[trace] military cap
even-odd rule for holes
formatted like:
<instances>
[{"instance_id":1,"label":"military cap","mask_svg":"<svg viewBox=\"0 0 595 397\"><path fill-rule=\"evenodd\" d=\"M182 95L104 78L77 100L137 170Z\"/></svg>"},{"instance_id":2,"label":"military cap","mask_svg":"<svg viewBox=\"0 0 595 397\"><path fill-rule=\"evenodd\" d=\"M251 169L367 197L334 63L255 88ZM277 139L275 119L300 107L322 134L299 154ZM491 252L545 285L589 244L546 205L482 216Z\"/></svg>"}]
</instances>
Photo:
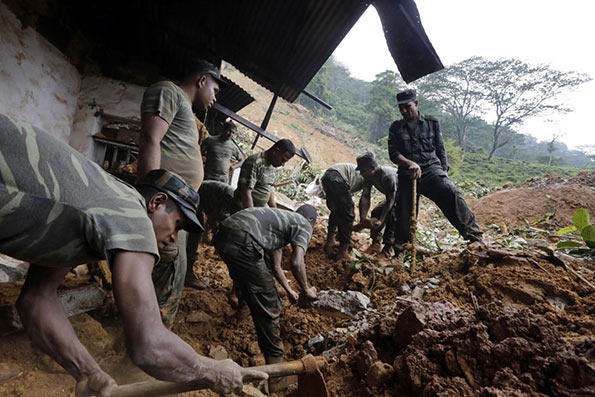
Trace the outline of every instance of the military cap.
<instances>
[{"instance_id":1,"label":"military cap","mask_svg":"<svg viewBox=\"0 0 595 397\"><path fill-rule=\"evenodd\" d=\"M367 152L357 157L356 162L357 160L357 165L356 170L360 171L363 169L367 169L371 168L373 169L377 168L378 165L374 157L374 154L370 152Z\"/></svg>"},{"instance_id":2,"label":"military cap","mask_svg":"<svg viewBox=\"0 0 595 397\"><path fill-rule=\"evenodd\" d=\"M157 169L149 172L143 177L139 184L151 186L160 191L165 193L178 204L181 211L188 219L191 223L184 229L195 233L205 231L197 217L196 211L200 201L199 195L190 185L185 182L183 178L172 172L164 169Z\"/></svg>"},{"instance_id":3,"label":"military cap","mask_svg":"<svg viewBox=\"0 0 595 397\"><path fill-rule=\"evenodd\" d=\"M408 103L416 100L417 99L417 95L416 90L412 89L408 89L401 92L397 93L396 98L399 105Z\"/></svg>"}]
</instances>

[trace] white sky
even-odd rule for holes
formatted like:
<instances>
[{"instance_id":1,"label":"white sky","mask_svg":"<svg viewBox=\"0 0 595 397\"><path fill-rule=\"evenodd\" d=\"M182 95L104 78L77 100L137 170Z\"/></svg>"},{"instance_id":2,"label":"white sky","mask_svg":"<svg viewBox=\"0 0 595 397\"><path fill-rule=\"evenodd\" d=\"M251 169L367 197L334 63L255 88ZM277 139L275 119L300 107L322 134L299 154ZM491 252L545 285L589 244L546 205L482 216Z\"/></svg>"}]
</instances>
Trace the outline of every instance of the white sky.
<instances>
[{"instance_id":1,"label":"white sky","mask_svg":"<svg viewBox=\"0 0 595 397\"><path fill-rule=\"evenodd\" d=\"M475 55L494 60L501 58L515 58L531 64L547 64L556 70L582 72L595 79L595 54L593 41L595 37L595 0L415 0L426 32L444 65L448 66ZM372 82L376 74L388 69L398 71L387 48L379 17L371 5L333 54L336 59L348 67L353 77ZM541 140L550 140L554 134L563 134L559 140L574 148L579 145L595 143L594 110L595 100L595 80L582 85L566 96L569 101L566 105L575 111L563 115L529 119L524 125L515 127L517 131L532 135Z\"/></svg>"}]
</instances>

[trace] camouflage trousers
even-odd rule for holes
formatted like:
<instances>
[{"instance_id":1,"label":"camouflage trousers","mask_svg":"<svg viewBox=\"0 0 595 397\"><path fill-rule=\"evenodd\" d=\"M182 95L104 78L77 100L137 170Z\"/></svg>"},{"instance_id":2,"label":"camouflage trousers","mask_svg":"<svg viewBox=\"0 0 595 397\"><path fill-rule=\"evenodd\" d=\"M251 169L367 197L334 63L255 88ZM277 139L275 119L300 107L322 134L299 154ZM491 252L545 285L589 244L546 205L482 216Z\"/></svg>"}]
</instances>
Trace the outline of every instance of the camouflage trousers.
<instances>
[{"instance_id":1,"label":"camouflage trousers","mask_svg":"<svg viewBox=\"0 0 595 397\"><path fill-rule=\"evenodd\" d=\"M452 181L446 175L434 175L420 178L417 183L417 191L418 195L424 195L434 202L440 209L448 220L459 232L465 240L477 241L482 239L482 232L477 223L473 213ZM410 222L412 211L412 180L408 177L399 177L399 185L397 202L395 214L396 218L395 243L400 244L410 241ZM418 205L420 200L416 200Z\"/></svg>"},{"instance_id":2,"label":"camouflage trousers","mask_svg":"<svg viewBox=\"0 0 595 397\"><path fill-rule=\"evenodd\" d=\"M280 331L281 302L276 287L272 271L265 261L265 254L261 246L257 244L247 232L223 229L217 233L215 240L215 248L227 266L232 279L240 297L247 302L253 320L257 335L259 347L265 357L282 357L284 352Z\"/></svg>"},{"instance_id":3,"label":"camouflage trousers","mask_svg":"<svg viewBox=\"0 0 595 397\"><path fill-rule=\"evenodd\" d=\"M152 277L157 297L163 323L167 328L171 328L174 322L183 289L187 266L186 263L186 245L188 234L186 231L179 231L176 243L160 250L160 260L155 266L152 273Z\"/></svg>"}]
</instances>

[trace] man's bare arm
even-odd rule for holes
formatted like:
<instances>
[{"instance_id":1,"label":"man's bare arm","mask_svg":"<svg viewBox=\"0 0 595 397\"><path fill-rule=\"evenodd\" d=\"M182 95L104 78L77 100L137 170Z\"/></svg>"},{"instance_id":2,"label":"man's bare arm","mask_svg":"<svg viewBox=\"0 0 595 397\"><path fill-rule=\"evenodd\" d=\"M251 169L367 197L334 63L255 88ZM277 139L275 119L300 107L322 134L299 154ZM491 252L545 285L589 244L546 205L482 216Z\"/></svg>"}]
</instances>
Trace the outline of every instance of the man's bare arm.
<instances>
[{"instance_id":1,"label":"man's bare arm","mask_svg":"<svg viewBox=\"0 0 595 397\"><path fill-rule=\"evenodd\" d=\"M279 282L286 292L291 303L296 303L299 297L299 295L291 288L287 279L281 266L282 252L280 249L269 252L273 263L274 276L278 282Z\"/></svg>"},{"instance_id":2,"label":"man's bare arm","mask_svg":"<svg viewBox=\"0 0 595 397\"><path fill-rule=\"evenodd\" d=\"M138 165L138 170L137 174L139 178L145 176L150 170L159 169L161 164L161 152L160 143L169 128L169 124L155 113L143 113L141 116L141 130L139 146Z\"/></svg>"},{"instance_id":3,"label":"man's bare arm","mask_svg":"<svg viewBox=\"0 0 595 397\"><path fill-rule=\"evenodd\" d=\"M379 220L379 225L375 228L379 229L383 227L386 222L388 214L389 214L395 202L396 198L396 191L393 191L391 195L387 196L386 197L386 204L383 210Z\"/></svg>"},{"instance_id":4,"label":"man's bare arm","mask_svg":"<svg viewBox=\"0 0 595 397\"><path fill-rule=\"evenodd\" d=\"M93 394L106 397L111 394L111 390L116 384L114 380L102 370L90 354L78 339L67 317L56 293L58 287L68 272L69 268L55 268L43 267L32 264L29 269L26 281L17 302L17 308L25 329L33 343L55 360L73 376L77 382L76 395Z\"/></svg>"},{"instance_id":5,"label":"man's bare arm","mask_svg":"<svg viewBox=\"0 0 595 397\"><path fill-rule=\"evenodd\" d=\"M123 324L130 356L137 366L158 379L177 382L194 381L221 394L241 391L243 378L251 374L266 380L267 375L259 371L244 369L230 360L213 360L199 355L186 343L177 336L165 328L162 322L151 277L155 257L148 254L135 252L120 252L115 255L113 270L114 296Z\"/></svg>"},{"instance_id":6,"label":"man's bare arm","mask_svg":"<svg viewBox=\"0 0 595 397\"><path fill-rule=\"evenodd\" d=\"M360 223L365 223L365 222L368 218L367 219L369 209L371 204L371 186L369 187L366 186L362 192L359 202L359 207Z\"/></svg>"},{"instance_id":7,"label":"man's bare arm","mask_svg":"<svg viewBox=\"0 0 595 397\"><path fill-rule=\"evenodd\" d=\"M305 249L299 246L295 246L294 245L290 262L291 264L291 270L294 277L298 283L300 289L307 297L311 299L315 299L317 297L315 288L308 287L305 263L304 259L305 255Z\"/></svg>"},{"instance_id":8,"label":"man's bare arm","mask_svg":"<svg viewBox=\"0 0 595 397\"><path fill-rule=\"evenodd\" d=\"M247 186L246 184L242 183L239 184L239 185L241 201L242 201L242 208L250 208L254 207L252 195L252 189Z\"/></svg>"},{"instance_id":9,"label":"man's bare arm","mask_svg":"<svg viewBox=\"0 0 595 397\"><path fill-rule=\"evenodd\" d=\"M271 188L270 196L269 197L268 204L270 208L277 208L277 207L274 195L274 188Z\"/></svg>"}]
</instances>

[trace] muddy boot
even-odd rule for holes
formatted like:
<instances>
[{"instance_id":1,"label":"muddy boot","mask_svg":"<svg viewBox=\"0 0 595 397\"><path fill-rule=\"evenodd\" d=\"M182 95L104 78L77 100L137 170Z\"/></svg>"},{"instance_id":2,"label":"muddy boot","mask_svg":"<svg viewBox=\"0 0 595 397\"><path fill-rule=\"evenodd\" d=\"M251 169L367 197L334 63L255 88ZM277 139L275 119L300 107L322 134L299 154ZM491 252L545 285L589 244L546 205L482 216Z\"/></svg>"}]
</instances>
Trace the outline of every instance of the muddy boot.
<instances>
[{"instance_id":1,"label":"muddy boot","mask_svg":"<svg viewBox=\"0 0 595 397\"><path fill-rule=\"evenodd\" d=\"M338 251L336 260L347 261L352 262L356 260L349 252L349 244L341 244Z\"/></svg>"},{"instance_id":2,"label":"muddy boot","mask_svg":"<svg viewBox=\"0 0 595 397\"><path fill-rule=\"evenodd\" d=\"M329 232L327 236L327 238L326 242L324 246L324 252L329 256L331 256L336 245L338 244L336 238L336 232Z\"/></svg>"}]
</instances>

